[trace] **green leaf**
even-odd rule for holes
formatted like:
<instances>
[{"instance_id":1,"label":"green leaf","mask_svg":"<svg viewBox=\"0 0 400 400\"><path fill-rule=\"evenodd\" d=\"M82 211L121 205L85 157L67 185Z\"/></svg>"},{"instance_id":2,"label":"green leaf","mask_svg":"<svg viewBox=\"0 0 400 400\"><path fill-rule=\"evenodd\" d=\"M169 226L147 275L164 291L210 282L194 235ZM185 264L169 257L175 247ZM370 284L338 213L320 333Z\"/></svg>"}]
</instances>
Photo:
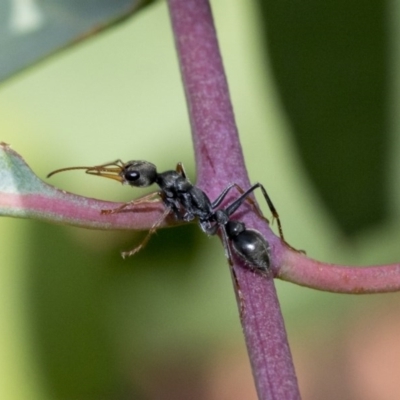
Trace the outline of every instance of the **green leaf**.
<instances>
[{"instance_id":1,"label":"green leaf","mask_svg":"<svg viewBox=\"0 0 400 400\"><path fill-rule=\"evenodd\" d=\"M292 128L302 161L320 196L340 227L348 234L352 234L381 222L388 214L387 183L387 156L390 145L390 130L388 105L392 95L392 90L388 48L390 25L387 15L389 2L375 0L362 4L357 2L344 0L279 1L259 0L260 9L264 20L263 24L266 50L269 54L280 94Z\"/></svg>"},{"instance_id":2,"label":"green leaf","mask_svg":"<svg viewBox=\"0 0 400 400\"><path fill-rule=\"evenodd\" d=\"M8 1L0 1L0 81L29 66L60 49L85 39L130 16L144 5L151 2L150 0L62 0L55 1L49 0L10 0Z\"/></svg>"}]
</instances>

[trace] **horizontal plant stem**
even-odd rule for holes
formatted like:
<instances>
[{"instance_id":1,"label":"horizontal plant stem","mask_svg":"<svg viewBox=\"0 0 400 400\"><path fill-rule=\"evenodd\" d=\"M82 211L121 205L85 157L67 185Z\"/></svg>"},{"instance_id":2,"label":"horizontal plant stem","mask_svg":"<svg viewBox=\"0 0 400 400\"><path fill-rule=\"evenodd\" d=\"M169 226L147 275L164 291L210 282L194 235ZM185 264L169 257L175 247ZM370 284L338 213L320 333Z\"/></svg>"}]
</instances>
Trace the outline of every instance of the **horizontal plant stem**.
<instances>
[{"instance_id":1,"label":"horizontal plant stem","mask_svg":"<svg viewBox=\"0 0 400 400\"><path fill-rule=\"evenodd\" d=\"M72 225L91 229L112 230L145 230L150 229L154 222L162 216L164 208L162 203L146 205L138 205L126 212L108 215L102 215L100 211L119 208L124 203L107 202L75 195L70 193L63 192L59 199L49 198L40 194L32 194L20 195L0 193L0 215L21 218L32 218L53 223ZM169 218L168 221L164 221L159 227L163 227L174 223L173 218Z\"/></svg>"},{"instance_id":2,"label":"horizontal plant stem","mask_svg":"<svg viewBox=\"0 0 400 400\"><path fill-rule=\"evenodd\" d=\"M359 294L376 293L400 291L400 264L396 264L364 267L344 266L320 262L307 257L302 253L287 249L282 260L282 263L278 270L277 275L280 279L301 285L320 290L339 293Z\"/></svg>"}]
</instances>

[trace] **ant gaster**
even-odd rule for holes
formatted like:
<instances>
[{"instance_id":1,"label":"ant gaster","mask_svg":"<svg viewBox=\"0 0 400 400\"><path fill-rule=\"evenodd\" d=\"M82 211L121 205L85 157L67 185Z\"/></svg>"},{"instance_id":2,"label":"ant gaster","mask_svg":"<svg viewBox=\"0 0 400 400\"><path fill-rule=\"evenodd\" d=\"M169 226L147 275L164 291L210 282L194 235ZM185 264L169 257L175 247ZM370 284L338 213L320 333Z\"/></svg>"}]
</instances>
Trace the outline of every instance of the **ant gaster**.
<instances>
[{"instance_id":1,"label":"ant gaster","mask_svg":"<svg viewBox=\"0 0 400 400\"><path fill-rule=\"evenodd\" d=\"M253 206L260 217L264 218L255 203L249 196L255 189L260 188L273 216L277 221L280 237L284 240L281 225L278 214L264 187L258 182L245 191L235 183L229 184L213 202L209 199L205 192L190 182L182 164L178 163L176 169L158 173L155 165L146 161L130 161L124 164L120 159L115 162L92 167L75 167L59 169L50 173L48 177L60 172L77 169L83 169L89 174L110 178L134 187L147 187L154 183L158 185L160 190L135 200L128 202L117 208L110 210L102 210L102 214L112 214L120 212L128 207L160 197L165 205L165 211L159 220L152 226L147 235L140 245L129 251L121 253L123 257L130 256L142 249L153 234L168 215L172 212L177 220L190 221L197 219L202 230L209 235L214 235L220 230L222 237L226 256L232 266L232 255L230 243L235 253L241 258L252 268L265 272L269 271L269 246L259 231L247 229L244 223L231 219L231 216L246 200ZM224 209L217 209L233 187L242 194Z\"/></svg>"}]
</instances>

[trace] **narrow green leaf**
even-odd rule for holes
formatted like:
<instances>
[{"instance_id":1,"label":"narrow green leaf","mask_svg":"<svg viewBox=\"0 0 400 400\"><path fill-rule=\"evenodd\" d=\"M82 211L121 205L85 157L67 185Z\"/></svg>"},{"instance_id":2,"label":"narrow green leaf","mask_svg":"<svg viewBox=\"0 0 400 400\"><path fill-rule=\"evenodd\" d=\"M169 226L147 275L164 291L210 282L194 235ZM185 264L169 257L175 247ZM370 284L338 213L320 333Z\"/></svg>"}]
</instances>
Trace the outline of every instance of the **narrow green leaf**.
<instances>
[{"instance_id":1,"label":"narrow green leaf","mask_svg":"<svg viewBox=\"0 0 400 400\"><path fill-rule=\"evenodd\" d=\"M29 66L60 49L85 39L130 16L151 0L82 0L78 1L64 0L53 1L49 0L10 0L8 1L0 1L0 82L20 70Z\"/></svg>"},{"instance_id":2,"label":"narrow green leaf","mask_svg":"<svg viewBox=\"0 0 400 400\"><path fill-rule=\"evenodd\" d=\"M270 57L266 70L270 71L271 65L302 161L322 200L344 232L351 235L380 223L388 217L387 174L390 138L395 136L390 132L389 107L395 85L391 82L389 44L397 39L389 37L392 22L388 17L389 1L372 0L366 7L357 2L344 0L310 1L284 1L258 0L261 16L264 20L263 29L266 50Z\"/></svg>"}]
</instances>

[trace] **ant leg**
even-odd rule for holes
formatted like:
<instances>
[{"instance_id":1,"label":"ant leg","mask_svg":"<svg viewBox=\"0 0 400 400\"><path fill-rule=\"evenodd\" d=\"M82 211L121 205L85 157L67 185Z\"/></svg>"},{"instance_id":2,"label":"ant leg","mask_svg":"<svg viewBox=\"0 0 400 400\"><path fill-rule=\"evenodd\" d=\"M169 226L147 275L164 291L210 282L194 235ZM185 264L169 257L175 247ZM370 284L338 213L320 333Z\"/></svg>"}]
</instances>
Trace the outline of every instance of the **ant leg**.
<instances>
[{"instance_id":1,"label":"ant leg","mask_svg":"<svg viewBox=\"0 0 400 400\"><path fill-rule=\"evenodd\" d=\"M238 185L235 184L236 188L241 192L242 192L241 196L231 203L226 209L229 216L235 212L241 205L244 201L248 201L252 204L256 211L259 216L260 216L268 222L268 220L264 217L254 201L250 198L248 196L254 191L258 188L260 188L273 216L273 218L277 220L279 234L282 240L286 243L284 238L283 231L279 215L268 194L263 185L256 183L247 190L245 191Z\"/></svg>"},{"instance_id":2,"label":"ant leg","mask_svg":"<svg viewBox=\"0 0 400 400\"><path fill-rule=\"evenodd\" d=\"M242 196L246 191L239 185L235 183L231 183L212 204L213 208L217 207L221 202L226 195L229 190L233 188L233 187L237 189ZM247 195L244 200L248 202L254 209L259 217L263 219L268 223L269 223L269 221L262 213L256 202L251 198Z\"/></svg>"},{"instance_id":3,"label":"ant leg","mask_svg":"<svg viewBox=\"0 0 400 400\"><path fill-rule=\"evenodd\" d=\"M279 215L267 192L265 188L262 184L258 183L254 184L256 185L253 185L254 190L258 188L260 188L271 212L273 217L272 223L274 219L278 222L277 223L279 234L282 240L286 243L285 239L284 238L282 226ZM258 208L257 206L258 211L260 212ZM255 204L254 201L253 204Z\"/></svg>"},{"instance_id":4,"label":"ant leg","mask_svg":"<svg viewBox=\"0 0 400 400\"><path fill-rule=\"evenodd\" d=\"M162 215L153 225L148 232L146 236L140 244L131 250L127 251L121 252L121 256L125 259L125 258L133 255L138 252L147 244L150 239L151 235L156 232L160 225L165 219L171 211L168 207Z\"/></svg>"},{"instance_id":5,"label":"ant leg","mask_svg":"<svg viewBox=\"0 0 400 400\"><path fill-rule=\"evenodd\" d=\"M272 214L274 219L278 222L277 223L279 234L282 240L286 243L286 242L284 238L283 231L279 215L268 194L266 190L263 185L258 183L259 187L260 188Z\"/></svg>"},{"instance_id":6,"label":"ant leg","mask_svg":"<svg viewBox=\"0 0 400 400\"><path fill-rule=\"evenodd\" d=\"M228 193L233 187L240 188L239 191L241 190L240 186L235 183L230 183L232 184L229 184L217 198L217 199L214 200L211 205L212 209L214 209L220 205Z\"/></svg>"},{"instance_id":7,"label":"ant leg","mask_svg":"<svg viewBox=\"0 0 400 400\"><path fill-rule=\"evenodd\" d=\"M221 226L222 240L225 252L225 255L228 260L230 266L231 268L233 264L232 253L229 244L229 239L226 231L225 226Z\"/></svg>"},{"instance_id":8,"label":"ant leg","mask_svg":"<svg viewBox=\"0 0 400 400\"><path fill-rule=\"evenodd\" d=\"M236 273L233 267L233 262L231 249L229 245L229 240L224 226L222 229L221 227L222 235L222 239L225 252L225 255L228 260L229 266L233 280L235 289L235 294L236 294L239 305L240 311L240 316L243 317L245 309L245 304L243 295L240 286Z\"/></svg>"},{"instance_id":9,"label":"ant leg","mask_svg":"<svg viewBox=\"0 0 400 400\"><path fill-rule=\"evenodd\" d=\"M254 206L256 211L262 218L268 222L268 219L264 217L254 201L252 199L248 198L249 194L258 188L260 188L271 212L274 220L276 218L279 233L281 240L290 248L295 251L304 253L304 250L297 250L286 241L284 237L283 232L282 225L280 220L279 215L268 194L266 190L262 184L256 183L250 188L242 193L243 194L225 209L229 216L246 200L250 201L250 203ZM237 186L238 190L243 190L238 186Z\"/></svg>"},{"instance_id":10,"label":"ant leg","mask_svg":"<svg viewBox=\"0 0 400 400\"><path fill-rule=\"evenodd\" d=\"M232 265L230 265L230 269L232 276L235 288L235 292L239 306L240 318L243 318L245 311L245 302L243 294L238 280L237 275Z\"/></svg>"},{"instance_id":11,"label":"ant leg","mask_svg":"<svg viewBox=\"0 0 400 400\"><path fill-rule=\"evenodd\" d=\"M227 186L217 198L211 204L211 206L213 210L215 209L220 205L227 195L232 188L236 188L242 195L246 192L236 183L232 183ZM248 194L244 197L246 198L242 201L246 200L249 201L251 205L255 208L260 217L266 219L258 208L256 204L251 198L247 198ZM239 205L243 202L241 201Z\"/></svg>"},{"instance_id":12,"label":"ant leg","mask_svg":"<svg viewBox=\"0 0 400 400\"><path fill-rule=\"evenodd\" d=\"M283 242L291 249L297 252L304 253L306 252L303 250L299 250L290 245L285 239L283 233L283 231L279 215L268 194L266 190L262 184L258 183L259 184L255 184L260 188L267 203L269 207L274 219L276 219L278 228L279 234Z\"/></svg>"},{"instance_id":13,"label":"ant leg","mask_svg":"<svg viewBox=\"0 0 400 400\"><path fill-rule=\"evenodd\" d=\"M261 212L254 201L250 198L249 197L250 194L258 188L260 184L258 183L257 183L245 191L238 185L237 184L233 184L238 190L241 194L241 195L230 204L226 207L226 211L230 217L240 206L241 206L244 201L248 201L251 205L253 205L257 212L258 213L263 217Z\"/></svg>"},{"instance_id":14,"label":"ant leg","mask_svg":"<svg viewBox=\"0 0 400 400\"><path fill-rule=\"evenodd\" d=\"M151 201L155 201L155 196L160 196L159 192L154 192L137 199L135 199L129 202L125 203L118 207L114 209L105 209L101 210L101 214L104 215L108 215L117 213L121 212L128 207L137 205L142 203Z\"/></svg>"},{"instance_id":15,"label":"ant leg","mask_svg":"<svg viewBox=\"0 0 400 400\"><path fill-rule=\"evenodd\" d=\"M184 179L188 180L187 175L185 169L183 165L183 163L179 162L178 163L176 167L176 172L178 172Z\"/></svg>"},{"instance_id":16,"label":"ant leg","mask_svg":"<svg viewBox=\"0 0 400 400\"><path fill-rule=\"evenodd\" d=\"M233 184L228 185L224 190L212 204L212 208L214 209L219 206L228 193L232 188L236 188L242 196L245 192L245 191L242 187L235 183L231 183ZM263 215L256 202L251 198L247 196L245 196L245 201L248 201L250 204L254 209L259 217L263 219L269 224L269 220Z\"/></svg>"}]
</instances>

